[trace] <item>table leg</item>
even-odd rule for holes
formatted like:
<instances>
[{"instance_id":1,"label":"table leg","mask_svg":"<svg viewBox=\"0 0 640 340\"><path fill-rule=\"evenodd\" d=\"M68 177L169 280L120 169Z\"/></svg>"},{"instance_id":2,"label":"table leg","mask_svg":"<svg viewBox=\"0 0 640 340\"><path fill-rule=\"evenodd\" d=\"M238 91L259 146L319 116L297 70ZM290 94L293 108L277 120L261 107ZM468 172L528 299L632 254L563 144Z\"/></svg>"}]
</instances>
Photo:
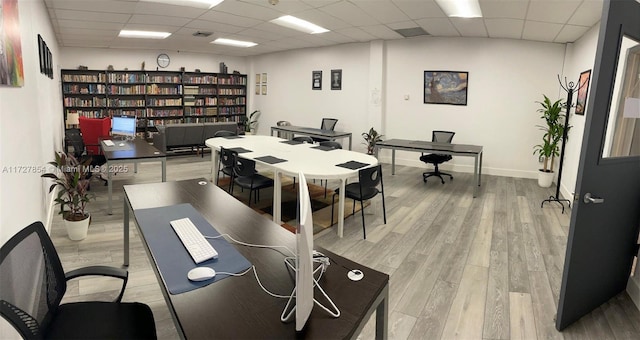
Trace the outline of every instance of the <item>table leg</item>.
<instances>
[{"instance_id":1,"label":"table leg","mask_svg":"<svg viewBox=\"0 0 640 340\"><path fill-rule=\"evenodd\" d=\"M395 175L395 157L396 149L394 148L392 148L392 175Z\"/></svg>"},{"instance_id":2,"label":"table leg","mask_svg":"<svg viewBox=\"0 0 640 340\"><path fill-rule=\"evenodd\" d=\"M124 266L129 266L129 218L130 220L129 213L130 205L126 194L123 201L124 202L123 213L123 231L124 235L123 240L124 238Z\"/></svg>"},{"instance_id":3,"label":"table leg","mask_svg":"<svg viewBox=\"0 0 640 340\"><path fill-rule=\"evenodd\" d=\"M388 289L385 289L385 295L376 310L376 333L375 338L378 340L386 340L388 337L388 302L389 296Z\"/></svg>"},{"instance_id":4,"label":"table leg","mask_svg":"<svg viewBox=\"0 0 640 340\"><path fill-rule=\"evenodd\" d=\"M273 126L270 130L270 136L273 136L274 130Z\"/></svg>"},{"instance_id":5,"label":"table leg","mask_svg":"<svg viewBox=\"0 0 640 340\"><path fill-rule=\"evenodd\" d=\"M166 158L162 158L161 160L162 174L162 182L166 182Z\"/></svg>"},{"instance_id":6,"label":"table leg","mask_svg":"<svg viewBox=\"0 0 640 340\"><path fill-rule=\"evenodd\" d=\"M136 173L137 175L138 171L138 162L134 162L134 173Z\"/></svg>"},{"instance_id":7,"label":"table leg","mask_svg":"<svg viewBox=\"0 0 640 340\"><path fill-rule=\"evenodd\" d=\"M478 181L477 185L480 186L481 186L481 182L482 168L483 152L480 152L479 158L480 157L478 172Z\"/></svg>"},{"instance_id":8,"label":"table leg","mask_svg":"<svg viewBox=\"0 0 640 340\"><path fill-rule=\"evenodd\" d=\"M108 194L108 210L107 208L108 215L112 215L112 194L113 190L112 175L111 167L108 162L106 163L107 169L107 174Z\"/></svg>"},{"instance_id":9,"label":"table leg","mask_svg":"<svg viewBox=\"0 0 640 340\"><path fill-rule=\"evenodd\" d=\"M273 211L273 221L278 224L281 224L281 202L282 182L280 173L274 169L274 182Z\"/></svg>"},{"instance_id":10,"label":"table leg","mask_svg":"<svg viewBox=\"0 0 640 340\"><path fill-rule=\"evenodd\" d=\"M352 137L353 136L349 135L349 150L352 150Z\"/></svg>"},{"instance_id":11,"label":"table leg","mask_svg":"<svg viewBox=\"0 0 640 340\"><path fill-rule=\"evenodd\" d=\"M215 150L212 147L211 156L212 160L212 164L211 169L212 169L211 174L211 181L217 185L218 181L219 173L219 162L220 156L219 151Z\"/></svg>"},{"instance_id":12,"label":"table leg","mask_svg":"<svg viewBox=\"0 0 640 340\"><path fill-rule=\"evenodd\" d=\"M477 153L476 156L474 158L474 181L475 183L479 183L478 172L479 159L479 155ZM473 196L474 198L477 197L478 186L476 185L474 185L474 189Z\"/></svg>"},{"instance_id":13,"label":"table leg","mask_svg":"<svg viewBox=\"0 0 640 340\"><path fill-rule=\"evenodd\" d=\"M340 181L339 197L338 218L338 224L337 233L340 238L344 237L343 236L344 220L344 210L345 196L345 192L346 180L343 178L341 178Z\"/></svg>"}]
</instances>

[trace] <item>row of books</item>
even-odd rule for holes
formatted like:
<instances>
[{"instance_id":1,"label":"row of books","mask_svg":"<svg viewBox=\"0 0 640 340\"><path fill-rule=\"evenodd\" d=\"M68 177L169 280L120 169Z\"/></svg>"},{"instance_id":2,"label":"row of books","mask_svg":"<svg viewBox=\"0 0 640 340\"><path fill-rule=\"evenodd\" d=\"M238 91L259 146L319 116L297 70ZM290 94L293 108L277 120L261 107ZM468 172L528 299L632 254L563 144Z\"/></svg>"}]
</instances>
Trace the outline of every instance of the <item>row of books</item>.
<instances>
[{"instance_id":1,"label":"row of books","mask_svg":"<svg viewBox=\"0 0 640 340\"><path fill-rule=\"evenodd\" d=\"M106 82L106 74L102 73L97 73L99 74L63 74L63 82L87 82L102 83Z\"/></svg>"},{"instance_id":2,"label":"row of books","mask_svg":"<svg viewBox=\"0 0 640 340\"><path fill-rule=\"evenodd\" d=\"M146 103L150 106L182 106L182 98L148 98Z\"/></svg>"},{"instance_id":3,"label":"row of books","mask_svg":"<svg viewBox=\"0 0 640 340\"><path fill-rule=\"evenodd\" d=\"M105 94L106 90L106 86L103 84L63 84L63 93L68 94Z\"/></svg>"},{"instance_id":4,"label":"row of books","mask_svg":"<svg viewBox=\"0 0 640 340\"><path fill-rule=\"evenodd\" d=\"M101 106L105 106L107 102L105 98L98 97L88 98L64 97L64 105L67 107L86 107Z\"/></svg>"}]
</instances>

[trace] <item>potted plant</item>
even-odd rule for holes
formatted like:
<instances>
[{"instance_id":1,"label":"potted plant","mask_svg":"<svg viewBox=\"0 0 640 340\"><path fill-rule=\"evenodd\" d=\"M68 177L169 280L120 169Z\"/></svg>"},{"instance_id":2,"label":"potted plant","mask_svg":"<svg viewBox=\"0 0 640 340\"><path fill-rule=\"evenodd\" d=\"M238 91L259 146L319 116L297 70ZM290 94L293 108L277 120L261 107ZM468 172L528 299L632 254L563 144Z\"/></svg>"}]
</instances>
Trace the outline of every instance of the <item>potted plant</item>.
<instances>
[{"instance_id":1,"label":"potted plant","mask_svg":"<svg viewBox=\"0 0 640 340\"><path fill-rule=\"evenodd\" d=\"M61 205L59 214L62 214L69 238L72 240L81 240L86 237L90 220L90 216L86 209L86 205L93 196L89 191L89 180L91 157L81 162L71 154L66 154L62 152L56 152L54 161L48 164L55 166L56 171L49 173L45 173L40 177L51 178L54 182L49 189L51 193L56 187L60 188L54 203Z\"/></svg>"},{"instance_id":2,"label":"potted plant","mask_svg":"<svg viewBox=\"0 0 640 340\"><path fill-rule=\"evenodd\" d=\"M258 123L257 119L260 114L260 110L255 110L247 116L243 116L241 122L243 126L245 133L253 133L257 127L257 123Z\"/></svg>"},{"instance_id":3,"label":"potted plant","mask_svg":"<svg viewBox=\"0 0 640 340\"><path fill-rule=\"evenodd\" d=\"M554 176L554 167L555 157L559 156L559 149L564 133L564 116L561 112L566 104L560 99L552 103L546 95L544 95L544 101L538 103L542 106L536 111L542 113L541 119L546 123L543 125L537 125L544 133L542 139L542 143L534 146L534 153L543 161L543 168L539 169L538 184L542 187L547 187L551 186Z\"/></svg>"},{"instance_id":4,"label":"potted plant","mask_svg":"<svg viewBox=\"0 0 640 340\"><path fill-rule=\"evenodd\" d=\"M376 144L377 142L382 141L382 139L383 135L378 134L378 133L373 127L371 128L370 128L369 132L362 133L362 137L364 138L365 142L363 142L367 147L367 154L372 155L374 155L376 150L375 151Z\"/></svg>"}]
</instances>

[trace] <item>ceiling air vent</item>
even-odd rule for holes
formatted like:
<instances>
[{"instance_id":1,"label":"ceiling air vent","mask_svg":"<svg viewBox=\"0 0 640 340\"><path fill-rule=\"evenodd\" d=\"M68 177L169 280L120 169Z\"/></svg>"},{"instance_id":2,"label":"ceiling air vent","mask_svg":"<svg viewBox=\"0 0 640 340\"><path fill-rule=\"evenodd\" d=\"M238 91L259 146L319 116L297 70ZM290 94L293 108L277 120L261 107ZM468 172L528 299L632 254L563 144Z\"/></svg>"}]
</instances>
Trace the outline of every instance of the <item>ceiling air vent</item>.
<instances>
[{"instance_id":1,"label":"ceiling air vent","mask_svg":"<svg viewBox=\"0 0 640 340\"><path fill-rule=\"evenodd\" d=\"M193 32L193 36L198 37L208 37L212 35L214 33L212 32L206 32L198 31L194 33Z\"/></svg>"},{"instance_id":2,"label":"ceiling air vent","mask_svg":"<svg viewBox=\"0 0 640 340\"><path fill-rule=\"evenodd\" d=\"M415 27L413 28L397 29L396 32L406 38L425 35L429 35L423 28L419 27Z\"/></svg>"}]
</instances>

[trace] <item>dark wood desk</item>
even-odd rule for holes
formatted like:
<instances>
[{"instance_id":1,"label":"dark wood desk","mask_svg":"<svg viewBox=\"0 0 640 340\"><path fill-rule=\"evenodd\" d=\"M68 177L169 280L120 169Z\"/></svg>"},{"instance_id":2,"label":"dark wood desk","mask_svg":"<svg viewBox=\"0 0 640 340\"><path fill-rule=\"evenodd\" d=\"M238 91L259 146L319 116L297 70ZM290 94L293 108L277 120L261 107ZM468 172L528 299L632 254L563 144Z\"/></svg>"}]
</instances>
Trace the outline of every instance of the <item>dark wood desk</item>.
<instances>
[{"instance_id":1,"label":"dark wood desk","mask_svg":"<svg viewBox=\"0 0 640 340\"><path fill-rule=\"evenodd\" d=\"M286 132L296 134L306 135L307 136L324 138L328 140L334 140L340 138L349 138L349 150L353 149L352 148L352 133L348 132L345 132L306 127L294 126L271 126L271 135L273 136L274 131Z\"/></svg>"},{"instance_id":2,"label":"dark wood desk","mask_svg":"<svg viewBox=\"0 0 640 340\"><path fill-rule=\"evenodd\" d=\"M331 258L331 264L320 281L323 288L341 311L340 318L334 318L315 306L303 334L297 335L295 331L295 323L282 323L279 319L287 300L269 296L259 286L252 272L240 277L230 277L201 288L177 295L169 294L157 269L154 255L146 243L144 233L138 228L142 240L179 334L185 339L288 339L300 337L311 339L353 339L357 337L371 315L376 311L376 339L386 339L388 318L388 275L365 267L321 248L315 248ZM295 235L257 213L229 195L223 190L203 179L132 185L124 186L125 198L124 203L125 265L128 261L129 231L129 209L133 210L134 217L138 209L161 207L184 203L189 203L197 210L222 234L226 233L238 240L254 244L273 245L284 245L295 250ZM256 268L261 282L272 292L283 295L289 295L295 284L283 262L284 256L275 250L234 245ZM361 281L353 282L347 278L348 269L361 269L365 275Z\"/></svg>"},{"instance_id":3,"label":"dark wood desk","mask_svg":"<svg viewBox=\"0 0 640 340\"><path fill-rule=\"evenodd\" d=\"M112 215L112 190L113 192L112 177L114 172L125 170L126 169L120 169L118 164L134 162L135 170L137 174L137 163L144 162L149 162L160 161L162 169L162 182L166 182L166 154L162 152L144 140L136 138L130 141L121 141L113 140L115 146L108 146L101 140L101 147L107 162L108 202L108 214Z\"/></svg>"},{"instance_id":4,"label":"dark wood desk","mask_svg":"<svg viewBox=\"0 0 640 340\"><path fill-rule=\"evenodd\" d=\"M392 150L392 175L395 174L395 150L448 154L458 156L469 156L475 158L474 171L474 179L477 184L474 189L473 197L477 196L478 187L481 185L481 177L483 150L483 146L431 142L427 141L395 139L388 140L376 143L377 149L388 148Z\"/></svg>"}]
</instances>

